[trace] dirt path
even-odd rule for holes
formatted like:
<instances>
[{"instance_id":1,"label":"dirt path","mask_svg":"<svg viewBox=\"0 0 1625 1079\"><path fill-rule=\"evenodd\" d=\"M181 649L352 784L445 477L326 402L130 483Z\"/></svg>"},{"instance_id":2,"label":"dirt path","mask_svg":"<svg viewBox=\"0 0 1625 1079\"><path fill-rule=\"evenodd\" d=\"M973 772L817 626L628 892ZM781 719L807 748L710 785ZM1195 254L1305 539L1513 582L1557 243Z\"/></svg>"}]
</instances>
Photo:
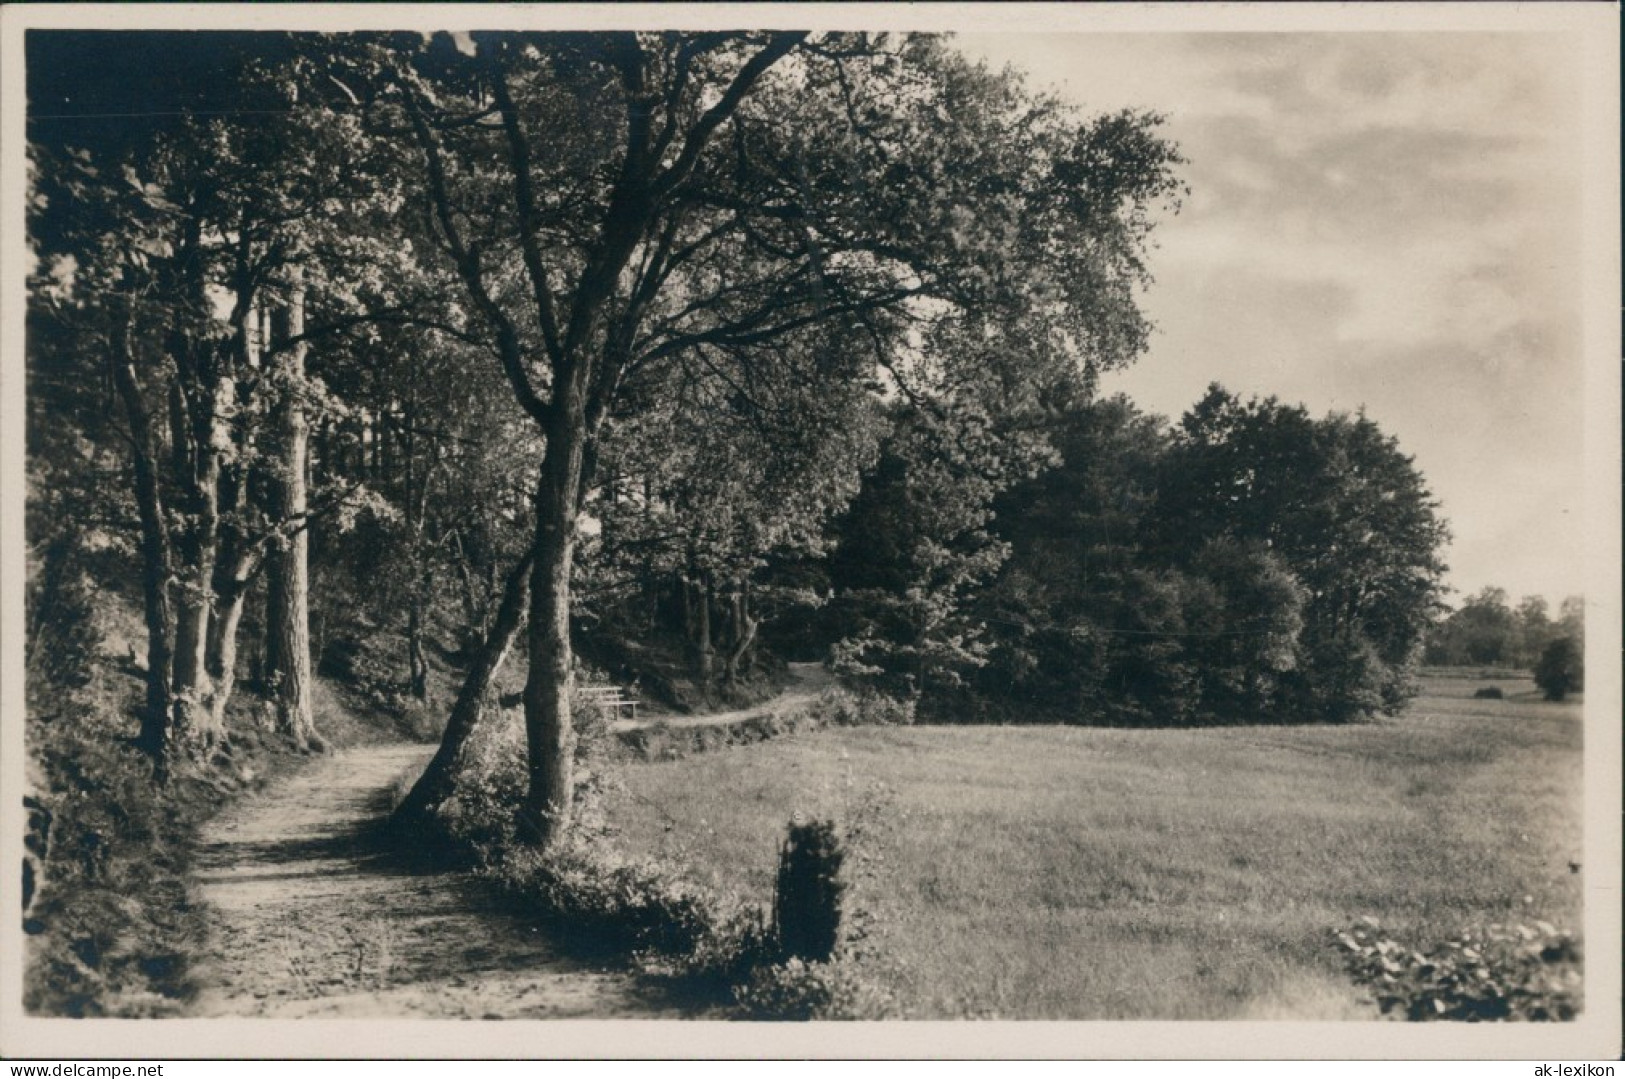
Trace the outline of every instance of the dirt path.
<instances>
[{"instance_id":1,"label":"dirt path","mask_svg":"<svg viewBox=\"0 0 1625 1079\"><path fill-rule=\"evenodd\" d=\"M644 1018L676 1016L676 1010L640 995L628 974L592 968L559 952L557 945L533 925L506 911L490 886L466 873L417 873L382 848L372 835L397 778L422 768L433 747L401 743L352 748L319 760L260 794L231 807L201 832L193 875L193 897L209 911L209 934L196 970L204 990L192 1013L201 1016L482 1018ZM674 727L721 725L804 704L837 683L820 663L790 664L792 682L781 695L753 707L712 714L617 721L617 730L663 722Z\"/></svg>"},{"instance_id":2,"label":"dirt path","mask_svg":"<svg viewBox=\"0 0 1625 1079\"><path fill-rule=\"evenodd\" d=\"M489 886L465 873L414 874L369 837L397 777L421 767L432 749L415 744L356 747L326 758L222 814L202 832L194 873L195 895L210 911L210 931L197 972L205 988L194 1013L201 1016L472 1018L646 1018L674 1014L639 996L629 975L592 969L565 956L535 927L504 911Z\"/></svg>"},{"instance_id":3,"label":"dirt path","mask_svg":"<svg viewBox=\"0 0 1625 1079\"><path fill-rule=\"evenodd\" d=\"M621 718L614 722L613 729L618 732L653 726L658 723L677 728L726 725L773 711L786 710L804 705L838 684L835 678L821 662L800 662L787 664L792 681L779 695L750 707L700 715L664 715L640 717L636 720Z\"/></svg>"}]
</instances>

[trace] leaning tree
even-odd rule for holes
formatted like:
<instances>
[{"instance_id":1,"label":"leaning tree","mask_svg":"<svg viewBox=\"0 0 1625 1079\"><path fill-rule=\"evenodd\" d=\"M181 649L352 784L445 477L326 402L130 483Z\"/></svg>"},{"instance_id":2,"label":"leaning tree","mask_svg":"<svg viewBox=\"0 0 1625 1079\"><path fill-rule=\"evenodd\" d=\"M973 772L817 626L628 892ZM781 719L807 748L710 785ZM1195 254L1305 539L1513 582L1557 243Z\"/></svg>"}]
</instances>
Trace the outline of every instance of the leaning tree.
<instances>
[{"instance_id":1,"label":"leaning tree","mask_svg":"<svg viewBox=\"0 0 1625 1079\"><path fill-rule=\"evenodd\" d=\"M606 426L622 421L627 387L656 368L696 360L733 373L772 368L795 342L835 326L866 358L862 377L890 395L926 395L971 373L932 343L972 333L998 378L1019 381L1062 368L1083 371L1128 362L1143 346L1149 328L1135 305L1153 210L1177 195L1177 152L1156 134L1157 118L1129 113L1088 120L960 57L939 38L779 32L505 34L351 39L332 75L369 106L374 131L415 147L444 262L467 297L467 329L484 337L516 399L546 443L536 489L524 699L530 786L519 812L523 835L544 845L567 832L572 796L570 596L578 526Z\"/></svg>"}]
</instances>

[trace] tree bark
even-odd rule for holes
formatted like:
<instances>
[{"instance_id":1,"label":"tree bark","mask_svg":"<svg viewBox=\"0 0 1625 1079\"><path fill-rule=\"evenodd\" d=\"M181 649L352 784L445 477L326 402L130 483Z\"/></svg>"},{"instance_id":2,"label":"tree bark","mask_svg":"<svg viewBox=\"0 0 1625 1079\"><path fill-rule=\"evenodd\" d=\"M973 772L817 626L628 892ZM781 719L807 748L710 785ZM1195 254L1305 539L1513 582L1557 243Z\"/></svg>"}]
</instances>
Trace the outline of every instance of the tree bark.
<instances>
[{"instance_id":1,"label":"tree bark","mask_svg":"<svg viewBox=\"0 0 1625 1079\"><path fill-rule=\"evenodd\" d=\"M696 632L695 643L697 676L703 686L709 687L713 681L715 662L715 646L713 641L711 612L713 593L711 573L707 571L701 574L696 603Z\"/></svg>"},{"instance_id":2,"label":"tree bark","mask_svg":"<svg viewBox=\"0 0 1625 1079\"><path fill-rule=\"evenodd\" d=\"M409 690L413 697L420 701L427 699L428 666L425 653L423 625L424 621L423 600L420 593L415 593L409 602L408 635Z\"/></svg>"},{"instance_id":3,"label":"tree bark","mask_svg":"<svg viewBox=\"0 0 1625 1079\"><path fill-rule=\"evenodd\" d=\"M142 573L145 621L147 632L147 694L136 743L153 759L160 779L167 774L168 729L172 698L174 616L168 593L171 557L157 472L157 450L153 438L150 415L138 384L130 335L132 315L116 324L113 337L112 373L131 431L136 500L141 528Z\"/></svg>"},{"instance_id":4,"label":"tree bark","mask_svg":"<svg viewBox=\"0 0 1625 1079\"><path fill-rule=\"evenodd\" d=\"M753 646L759 627L759 621L750 615L748 581L741 581L733 598L733 644L725 658L725 681L728 686L736 685L741 664Z\"/></svg>"},{"instance_id":5,"label":"tree bark","mask_svg":"<svg viewBox=\"0 0 1625 1079\"><path fill-rule=\"evenodd\" d=\"M276 721L279 729L290 736L301 751L322 751L326 745L315 730L311 697L311 664L308 603L308 528L298 527L272 558L275 587L272 591L272 640L279 665L276 692ZM300 395L305 374L305 344L299 343L284 352L284 399L280 408L281 472L279 517L286 522L302 522L307 512L308 421ZM285 329L283 340L295 339L304 333L304 292L296 277L284 311Z\"/></svg>"},{"instance_id":6,"label":"tree bark","mask_svg":"<svg viewBox=\"0 0 1625 1079\"><path fill-rule=\"evenodd\" d=\"M460 689L435 756L396 811L392 821L397 828L410 832L427 824L439 806L451 795L467 744L479 722L490 690L514 643L525 616L535 555L529 552L508 574L497 615L477 652L472 665Z\"/></svg>"},{"instance_id":7,"label":"tree bark","mask_svg":"<svg viewBox=\"0 0 1625 1079\"><path fill-rule=\"evenodd\" d=\"M572 806L574 738L570 709L573 670L571 642L569 637L570 583L587 432L580 385L586 372L576 371L577 377L560 386L553 419L546 429L546 449L537 498L537 532L531 588L531 609L527 638L529 667L524 696L530 783L518 816L521 837L542 847L551 845L568 830Z\"/></svg>"},{"instance_id":8,"label":"tree bark","mask_svg":"<svg viewBox=\"0 0 1625 1079\"><path fill-rule=\"evenodd\" d=\"M408 531L411 537L412 582L408 599L408 628L407 639L409 692L420 702L428 697L428 667L424 645L425 626L431 581L431 564L426 533L430 487L434 467L432 463L419 470L416 466L415 429L415 400L409 397L405 407L405 433L402 439L403 472Z\"/></svg>"},{"instance_id":9,"label":"tree bark","mask_svg":"<svg viewBox=\"0 0 1625 1079\"><path fill-rule=\"evenodd\" d=\"M169 742L172 749L203 757L223 738L223 731L215 727L209 705L212 692L207 655L220 527L219 499L222 462L233 448L230 418L236 392L232 356L203 341L195 324L207 318L212 305L207 289L200 218L188 218L179 252L176 283L180 292L168 335L170 356L177 370L170 394L172 461L178 507L184 514L173 545L173 575L177 580Z\"/></svg>"},{"instance_id":10,"label":"tree bark","mask_svg":"<svg viewBox=\"0 0 1625 1079\"><path fill-rule=\"evenodd\" d=\"M214 727L210 705L213 689L207 668L207 646L211 615L211 590L200 584L201 568L196 566L181 584L176 622L172 721L171 735L174 744L200 756L213 748L220 734Z\"/></svg>"},{"instance_id":11,"label":"tree bark","mask_svg":"<svg viewBox=\"0 0 1625 1079\"><path fill-rule=\"evenodd\" d=\"M238 633L245 605L247 591L246 583L240 587L234 587L217 596L217 608L211 631L209 671L213 684L213 695L211 701L212 722L221 731L225 730L225 713L235 686L238 649Z\"/></svg>"},{"instance_id":12,"label":"tree bark","mask_svg":"<svg viewBox=\"0 0 1625 1079\"><path fill-rule=\"evenodd\" d=\"M185 470L177 477L188 519L177 544L179 585L175 624L170 742L188 752L202 757L224 739L224 731L215 724L210 702L214 691L208 668L208 648L214 605L214 577L219 545L219 489L222 455L230 449L229 411L234 392L234 380L223 372L206 370L205 358L194 354L183 365L198 383L195 403L202 413L189 419L186 408L171 409L174 443L190 445L190 452L174 454L176 466Z\"/></svg>"}]
</instances>

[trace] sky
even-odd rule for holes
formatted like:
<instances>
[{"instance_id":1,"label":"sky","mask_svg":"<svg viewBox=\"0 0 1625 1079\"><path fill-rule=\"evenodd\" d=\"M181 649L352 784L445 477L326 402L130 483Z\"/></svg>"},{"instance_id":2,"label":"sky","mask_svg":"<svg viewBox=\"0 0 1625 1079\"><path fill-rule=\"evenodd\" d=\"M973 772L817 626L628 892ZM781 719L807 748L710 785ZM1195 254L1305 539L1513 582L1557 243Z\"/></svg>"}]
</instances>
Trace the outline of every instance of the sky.
<instances>
[{"instance_id":1,"label":"sky","mask_svg":"<svg viewBox=\"0 0 1625 1079\"><path fill-rule=\"evenodd\" d=\"M1182 173L1191 190L1179 213L1159 224L1144 309L1159 328L1147 353L1130 369L1102 380L1106 392L1124 392L1147 410L1177 418L1214 380L1243 395L1273 395L1316 412L1364 410L1414 458L1452 527L1448 582L1459 599L1489 585L1557 600L1584 587L1580 260L1582 240L1578 66L1574 37L1547 33L1093 34L962 34L957 42L968 55L1027 72L1029 82L1095 112L1132 108L1157 111L1188 162Z\"/></svg>"}]
</instances>

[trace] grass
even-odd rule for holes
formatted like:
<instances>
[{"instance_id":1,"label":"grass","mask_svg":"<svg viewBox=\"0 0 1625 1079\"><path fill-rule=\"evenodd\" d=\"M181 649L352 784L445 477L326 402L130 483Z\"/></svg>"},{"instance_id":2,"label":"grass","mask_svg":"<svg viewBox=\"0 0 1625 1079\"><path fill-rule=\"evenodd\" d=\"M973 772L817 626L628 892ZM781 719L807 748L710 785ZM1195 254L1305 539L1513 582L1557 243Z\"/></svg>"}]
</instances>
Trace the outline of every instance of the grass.
<instances>
[{"instance_id":1,"label":"grass","mask_svg":"<svg viewBox=\"0 0 1625 1079\"><path fill-rule=\"evenodd\" d=\"M877 920L873 976L888 983L911 1018L978 1016L1027 1019L1367 1018L1375 1014L1347 977L1330 931L1373 915L1391 932L1425 945L1475 925L1538 919L1577 929L1580 918L1580 759L1579 708L1509 693L1506 700L1471 700L1475 684L1429 680L1426 693L1399 719L1357 726L1144 731L1045 727L835 728L668 762L626 764L611 819L627 852L688 865L697 884L767 903L778 845L792 812L866 821L867 872L855 879L850 900Z\"/></svg>"}]
</instances>

